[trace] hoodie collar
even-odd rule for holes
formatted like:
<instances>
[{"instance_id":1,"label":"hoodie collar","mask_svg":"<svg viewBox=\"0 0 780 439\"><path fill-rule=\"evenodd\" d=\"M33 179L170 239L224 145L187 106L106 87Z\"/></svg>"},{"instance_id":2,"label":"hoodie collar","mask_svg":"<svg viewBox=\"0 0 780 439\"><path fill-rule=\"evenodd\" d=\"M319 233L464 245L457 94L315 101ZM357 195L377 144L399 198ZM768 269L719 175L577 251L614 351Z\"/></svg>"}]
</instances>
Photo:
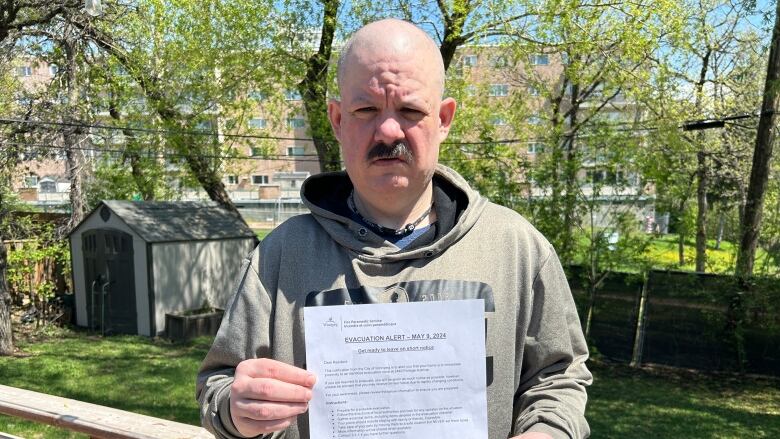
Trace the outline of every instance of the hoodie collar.
<instances>
[{"instance_id":1,"label":"hoodie collar","mask_svg":"<svg viewBox=\"0 0 780 439\"><path fill-rule=\"evenodd\" d=\"M437 203L454 203L458 208L452 208L449 212L445 209L437 222L442 221L435 236L429 237L428 242L414 242L411 246L401 250L353 220L346 204L346 199L354 187L345 171L322 173L309 177L301 186L301 198L318 222L334 241L358 254L358 258L371 262L390 262L396 260L433 257L443 251L463 236L474 224L481 214L487 201L469 186L467 182L453 170L443 165L437 165L434 178L443 181L438 186L447 190L435 190L434 195L440 198L445 197L452 199L436 199Z\"/></svg>"}]
</instances>

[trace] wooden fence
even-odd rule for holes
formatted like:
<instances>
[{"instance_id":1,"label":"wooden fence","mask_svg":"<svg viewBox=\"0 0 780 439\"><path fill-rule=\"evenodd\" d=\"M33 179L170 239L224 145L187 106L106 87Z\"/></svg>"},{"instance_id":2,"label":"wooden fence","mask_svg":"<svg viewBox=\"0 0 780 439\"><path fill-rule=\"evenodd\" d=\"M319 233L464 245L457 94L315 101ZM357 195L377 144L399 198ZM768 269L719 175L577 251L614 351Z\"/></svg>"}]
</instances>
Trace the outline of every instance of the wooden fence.
<instances>
[{"instance_id":1,"label":"wooden fence","mask_svg":"<svg viewBox=\"0 0 780 439\"><path fill-rule=\"evenodd\" d=\"M202 428L194 426L75 400L7 386L0 385L0 413L86 434L92 438L111 439L214 439L212 435ZM0 433L1 439L4 433Z\"/></svg>"}]
</instances>

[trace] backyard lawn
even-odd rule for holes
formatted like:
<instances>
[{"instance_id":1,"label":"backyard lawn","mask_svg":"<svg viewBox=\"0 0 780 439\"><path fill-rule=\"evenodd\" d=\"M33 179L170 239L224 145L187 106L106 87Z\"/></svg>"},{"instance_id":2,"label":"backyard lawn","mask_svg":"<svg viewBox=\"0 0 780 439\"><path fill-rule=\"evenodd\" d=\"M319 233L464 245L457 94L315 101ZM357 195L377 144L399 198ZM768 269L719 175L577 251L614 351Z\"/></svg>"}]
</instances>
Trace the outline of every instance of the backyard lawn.
<instances>
[{"instance_id":1,"label":"backyard lawn","mask_svg":"<svg viewBox=\"0 0 780 439\"><path fill-rule=\"evenodd\" d=\"M194 398L194 378L200 361L208 350L209 340L203 338L184 344L172 344L165 341L129 336L101 338L78 332L65 331L55 338L22 345L20 356L13 358L0 358L0 383L99 404L191 424L198 424L198 414ZM697 438L780 438L780 380L765 378L742 378L731 375L717 375L667 369L631 369L625 366L594 363L591 367L597 380L591 389L587 415L595 438L657 438L674 437ZM0 415L0 431L28 438L86 437L53 428Z\"/></svg>"}]
</instances>

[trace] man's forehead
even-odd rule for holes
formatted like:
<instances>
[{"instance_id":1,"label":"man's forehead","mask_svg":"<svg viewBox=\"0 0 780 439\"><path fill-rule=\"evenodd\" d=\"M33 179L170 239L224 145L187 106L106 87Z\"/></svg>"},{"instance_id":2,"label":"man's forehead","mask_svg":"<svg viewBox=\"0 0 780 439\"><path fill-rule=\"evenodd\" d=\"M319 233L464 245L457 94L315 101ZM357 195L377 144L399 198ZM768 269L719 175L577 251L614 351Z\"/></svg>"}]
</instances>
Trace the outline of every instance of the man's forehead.
<instances>
[{"instance_id":1,"label":"man's forehead","mask_svg":"<svg viewBox=\"0 0 780 439\"><path fill-rule=\"evenodd\" d=\"M435 88L435 84L431 82L432 72L421 59L369 55L364 57L356 56L353 62L345 71L346 80L344 84L348 90L354 88L365 89L363 88L383 87L389 85L401 85L405 88L414 89Z\"/></svg>"}]
</instances>

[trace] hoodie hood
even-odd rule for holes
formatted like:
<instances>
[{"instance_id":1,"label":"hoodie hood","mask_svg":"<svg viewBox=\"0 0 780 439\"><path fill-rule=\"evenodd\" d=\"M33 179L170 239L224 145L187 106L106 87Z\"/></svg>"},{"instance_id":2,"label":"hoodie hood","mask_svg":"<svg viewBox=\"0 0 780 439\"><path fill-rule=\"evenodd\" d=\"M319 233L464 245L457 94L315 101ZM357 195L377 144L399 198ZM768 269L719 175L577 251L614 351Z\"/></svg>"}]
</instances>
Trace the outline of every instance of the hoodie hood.
<instances>
[{"instance_id":1,"label":"hoodie hood","mask_svg":"<svg viewBox=\"0 0 780 439\"><path fill-rule=\"evenodd\" d=\"M460 214L451 230L430 244L408 250L401 249L377 235L352 219L345 201L354 187L346 172L342 171L317 174L308 178L301 187L301 197L304 203L310 210L316 220L334 241L358 254L359 258L368 262L381 263L409 259L434 257L445 250L467 233L480 217L488 201L469 186L461 176L451 169L438 164L433 178L444 180L461 192L466 200L466 207Z\"/></svg>"}]
</instances>

